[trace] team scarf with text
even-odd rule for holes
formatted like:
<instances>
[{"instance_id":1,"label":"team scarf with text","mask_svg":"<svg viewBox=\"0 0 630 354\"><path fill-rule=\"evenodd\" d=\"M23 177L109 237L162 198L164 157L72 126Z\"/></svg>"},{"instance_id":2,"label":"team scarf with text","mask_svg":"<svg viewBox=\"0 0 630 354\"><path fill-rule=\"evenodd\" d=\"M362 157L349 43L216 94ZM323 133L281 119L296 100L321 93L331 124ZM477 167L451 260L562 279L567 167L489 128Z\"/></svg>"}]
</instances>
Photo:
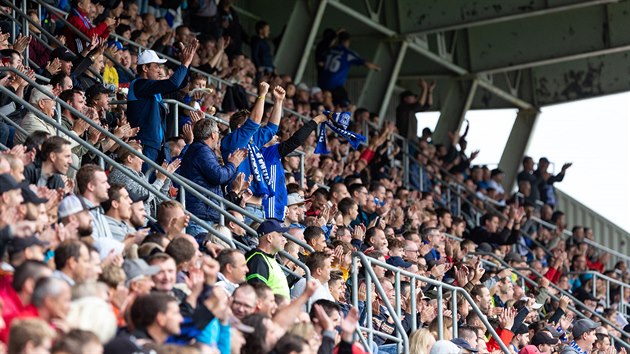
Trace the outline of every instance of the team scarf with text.
<instances>
[{"instance_id":1,"label":"team scarf with text","mask_svg":"<svg viewBox=\"0 0 630 354\"><path fill-rule=\"evenodd\" d=\"M328 121L323 124L320 128L317 145L314 153L319 154L327 154L331 152L327 149L326 132L326 127L330 128L336 134L345 138L355 150L358 149L359 145L367 139L364 136L347 130L350 123L351 116L351 112L335 112L325 111L322 113L328 117Z\"/></svg>"},{"instance_id":2,"label":"team scarf with text","mask_svg":"<svg viewBox=\"0 0 630 354\"><path fill-rule=\"evenodd\" d=\"M247 145L249 162L250 162L251 171L257 186L254 190L258 190L259 194L264 197L272 197L276 194L272 187L271 181L263 155L258 147L250 141L251 142Z\"/></svg>"}]
</instances>

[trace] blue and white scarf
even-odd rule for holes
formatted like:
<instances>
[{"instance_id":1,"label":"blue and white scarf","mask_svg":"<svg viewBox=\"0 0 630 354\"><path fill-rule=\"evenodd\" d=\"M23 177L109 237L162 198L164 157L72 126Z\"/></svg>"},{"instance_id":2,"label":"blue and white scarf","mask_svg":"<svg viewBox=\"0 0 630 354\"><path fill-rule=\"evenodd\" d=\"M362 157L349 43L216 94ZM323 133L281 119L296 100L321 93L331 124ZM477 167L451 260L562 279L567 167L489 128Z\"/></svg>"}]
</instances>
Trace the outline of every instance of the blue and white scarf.
<instances>
[{"instance_id":1,"label":"blue and white scarf","mask_svg":"<svg viewBox=\"0 0 630 354\"><path fill-rule=\"evenodd\" d=\"M581 348L579 346L574 340L568 345L571 347L575 350L580 354L589 354Z\"/></svg>"},{"instance_id":2,"label":"blue and white scarf","mask_svg":"<svg viewBox=\"0 0 630 354\"><path fill-rule=\"evenodd\" d=\"M366 137L347 130L350 123L351 113L347 112L340 112L342 113L325 111L323 113L330 119L320 127L319 135L317 145L314 153L319 154L328 154L331 152L327 149L326 134L326 127L330 128L336 134L345 138L355 150L357 149L362 142L366 141Z\"/></svg>"},{"instance_id":3,"label":"blue and white scarf","mask_svg":"<svg viewBox=\"0 0 630 354\"><path fill-rule=\"evenodd\" d=\"M272 197L276 194L272 187L271 181L263 155L258 147L250 141L247 146L249 162L250 162L251 171L257 186L256 190L260 191L260 196L267 197Z\"/></svg>"}]
</instances>

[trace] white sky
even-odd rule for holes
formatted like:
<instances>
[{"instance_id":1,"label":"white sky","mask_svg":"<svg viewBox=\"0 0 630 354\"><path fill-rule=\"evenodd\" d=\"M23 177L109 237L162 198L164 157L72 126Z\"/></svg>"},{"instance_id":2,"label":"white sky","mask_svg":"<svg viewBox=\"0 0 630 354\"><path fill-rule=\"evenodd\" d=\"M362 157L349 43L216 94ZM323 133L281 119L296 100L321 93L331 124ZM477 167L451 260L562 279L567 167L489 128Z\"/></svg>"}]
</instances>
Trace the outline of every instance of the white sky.
<instances>
[{"instance_id":1,"label":"white sky","mask_svg":"<svg viewBox=\"0 0 630 354\"><path fill-rule=\"evenodd\" d=\"M537 161L539 157L544 156L548 158L558 171L564 162L573 162L573 166L569 169L563 182L555 186L626 230L630 230L630 186L627 179L630 174L630 93L609 96L553 106L543 108L539 117L526 154L530 155ZM466 117L470 122L471 126L467 139L469 152L477 149L481 151L474 163L494 165L498 163L516 116L516 110L500 110L470 111ZM435 127L439 113L419 113L419 133L424 126Z\"/></svg>"}]
</instances>

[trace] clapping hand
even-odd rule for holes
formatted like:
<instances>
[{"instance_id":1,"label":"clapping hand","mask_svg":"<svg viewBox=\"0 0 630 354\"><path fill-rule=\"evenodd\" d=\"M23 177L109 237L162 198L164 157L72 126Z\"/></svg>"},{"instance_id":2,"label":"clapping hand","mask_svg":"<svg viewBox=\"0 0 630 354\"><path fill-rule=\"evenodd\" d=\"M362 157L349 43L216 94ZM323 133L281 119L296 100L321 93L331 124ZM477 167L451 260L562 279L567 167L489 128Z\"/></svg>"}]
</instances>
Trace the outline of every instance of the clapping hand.
<instances>
[{"instance_id":1,"label":"clapping hand","mask_svg":"<svg viewBox=\"0 0 630 354\"><path fill-rule=\"evenodd\" d=\"M20 34L13 44L13 50L17 51L19 53L23 53L24 51L28 46L30 44L31 38L30 36L24 36Z\"/></svg>"},{"instance_id":2,"label":"clapping hand","mask_svg":"<svg viewBox=\"0 0 630 354\"><path fill-rule=\"evenodd\" d=\"M60 58L54 58L53 60L49 62L45 68L46 71L52 75L54 75L58 73L61 69L61 63L59 59Z\"/></svg>"},{"instance_id":3,"label":"clapping hand","mask_svg":"<svg viewBox=\"0 0 630 354\"><path fill-rule=\"evenodd\" d=\"M233 164L233 165L237 167L244 161L247 156L247 149L240 149L235 151L228 156L228 162Z\"/></svg>"},{"instance_id":4,"label":"clapping hand","mask_svg":"<svg viewBox=\"0 0 630 354\"><path fill-rule=\"evenodd\" d=\"M184 45L180 43L181 55L181 59L182 65L186 66L187 67L191 64L197 49L199 45L199 41L197 39L193 39L188 45L184 46Z\"/></svg>"},{"instance_id":5,"label":"clapping hand","mask_svg":"<svg viewBox=\"0 0 630 354\"><path fill-rule=\"evenodd\" d=\"M200 120L204 118L204 112L203 112L199 110L194 111L190 110L192 111L189 111L189 115L193 124Z\"/></svg>"}]
</instances>

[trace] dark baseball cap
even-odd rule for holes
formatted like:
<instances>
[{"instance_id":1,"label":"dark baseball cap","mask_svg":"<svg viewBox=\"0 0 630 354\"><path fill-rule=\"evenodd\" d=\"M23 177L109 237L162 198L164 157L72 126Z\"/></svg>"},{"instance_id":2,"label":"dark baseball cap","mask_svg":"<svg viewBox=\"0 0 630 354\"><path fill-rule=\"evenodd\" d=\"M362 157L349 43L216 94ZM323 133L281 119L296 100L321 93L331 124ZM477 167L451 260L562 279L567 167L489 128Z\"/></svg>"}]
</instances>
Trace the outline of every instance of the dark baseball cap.
<instances>
[{"instance_id":1,"label":"dark baseball cap","mask_svg":"<svg viewBox=\"0 0 630 354\"><path fill-rule=\"evenodd\" d=\"M31 236L27 237L16 237L12 239L8 244L8 252L10 256L23 251L30 247L35 246L47 247L49 244L35 236Z\"/></svg>"},{"instance_id":2,"label":"dark baseball cap","mask_svg":"<svg viewBox=\"0 0 630 354\"><path fill-rule=\"evenodd\" d=\"M470 345L470 343L464 339L460 338L454 338L456 339L452 339L451 342L464 349L474 353L478 352L478 349Z\"/></svg>"},{"instance_id":3,"label":"dark baseball cap","mask_svg":"<svg viewBox=\"0 0 630 354\"><path fill-rule=\"evenodd\" d=\"M19 183L15 180L13 176L7 173L3 173L5 174L0 174L0 194L8 192L12 190L20 189L21 187Z\"/></svg>"},{"instance_id":4,"label":"dark baseball cap","mask_svg":"<svg viewBox=\"0 0 630 354\"><path fill-rule=\"evenodd\" d=\"M572 331L574 340L578 338L583 334L589 331L596 329L601 326L601 324L587 319L581 319L574 322Z\"/></svg>"},{"instance_id":5,"label":"dark baseball cap","mask_svg":"<svg viewBox=\"0 0 630 354\"><path fill-rule=\"evenodd\" d=\"M479 244L476 250L478 252L491 253L493 252L493 248L492 247L489 243L484 242L480 244Z\"/></svg>"},{"instance_id":6,"label":"dark baseball cap","mask_svg":"<svg viewBox=\"0 0 630 354\"><path fill-rule=\"evenodd\" d=\"M103 93L108 94L112 93L113 91L100 84L94 84L87 89L85 93L87 99L89 100Z\"/></svg>"},{"instance_id":7,"label":"dark baseball cap","mask_svg":"<svg viewBox=\"0 0 630 354\"><path fill-rule=\"evenodd\" d=\"M536 333L535 333L533 337L530 342L530 344L534 345L549 344L553 345L558 343L558 339L553 337L549 332L545 331L540 331Z\"/></svg>"},{"instance_id":8,"label":"dark baseball cap","mask_svg":"<svg viewBox=\"0 0 630 354\"><path fill-rule=\"evenodd\" d=\"M128 190L129 196L132 201L132 203L142 202L146 202L148 200L149 196L148 192L146 193L140 193L142 192L134 189L130 189L132 190Z\"/></svg>"},{"instance_id":9,"label":"dark baseball cap","mask_svg":"<svg viewBox=\"0 0 630 354\"><path fill-rule=\"evenodd\" d=\"M519 327L513 328L513 333L516 335L520 334L524 334L529 333L529 329L528 326L522 323L518 326Z\"/></svg>"},{"instance_id":10,"label":"dark baseball cap","mask_svg":"<svg viewBox=\"0 0 630 354\"><path fill-rule=\"evenodd\" d=\"M38 204L43 204L48 202L48 198L40 198L30 187L28 183L22 183L21 186L21 190L24 201L24 203L30 203L40 205Z\"/></svg>"},{"instance_id":11,"label":"dark baseball cap","mask_svg":"<svg viewBox=\"0 0 630 354\"><path fill-rule=\"evenodd\" d=\"M58 57L59 60L68 61L72 61L77 58L76 57L72 52L62 47L57 48L51 52L50 59L51 61Z\"/></svg>"},{"instance_id":12,"label":"dark baseball cap","mask_svg":"<svg viewBox=\"0 0 630 354\"><path fill-rule=\"evenodd\" d=\"M273 232L278 232L282 233L290 231L288 227L284 227L280 224L278 220L274 219L267 219L266 221L262 222L259 226L257 230L258 236L262 236Z\"/></svg>"}]
</instances>

